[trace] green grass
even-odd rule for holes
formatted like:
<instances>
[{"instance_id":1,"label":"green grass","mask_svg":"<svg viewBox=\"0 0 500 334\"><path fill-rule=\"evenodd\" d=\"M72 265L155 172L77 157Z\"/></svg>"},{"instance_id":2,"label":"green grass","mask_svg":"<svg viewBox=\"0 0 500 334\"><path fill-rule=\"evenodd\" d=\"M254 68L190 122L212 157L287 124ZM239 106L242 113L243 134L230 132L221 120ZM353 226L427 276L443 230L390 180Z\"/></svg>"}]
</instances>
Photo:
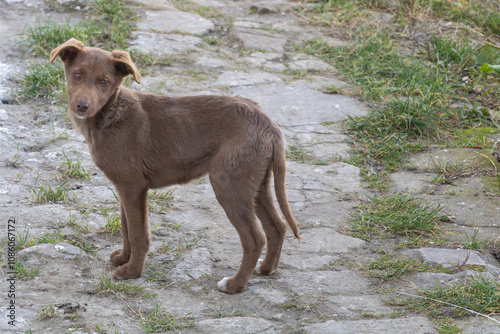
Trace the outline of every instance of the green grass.
<instances>
[{"instance_id":1,"label":"green grass","mask_svg":"<svg viewBox=\"0 0 500 334\"><path fill-rule=\"evenodd\" d=\"M40 185L38 183L39 175L35 181L34 187L29 187L29 191L32 195L35 202L54 202L52 203L61 202L65 202L69 199L69 195L67 187L67 180L61 184L56 188L52 189L52 187L47 183Z\"/></svg>"},{"instance_id":2,"label":"green grass","mask_svg":"<svg viewBox=\"0 0 500 334\"><path fill-rule=\"evenodd\" d=\"M51 244L56 244L65 241L65 235L59 231L52 233L46 233L41 237L37 238L37 242L40 244L48 243Z\"/></svg>"},{"instance_id":3,"label":"green grass","mask_svg":"<svg viewBox=\"0 0 500 334\"><path fill-rule=\"evenodd\" d=\"M314 2L316 4L309 9L309 14L314 23L330 26L344 26L351 27L357 23L365 22L368 10L383 11L394 13L396 24L401 26L413 24L417 21L424 19L442 19L462 23L468 27L481 29L488 34L500 34L500 6L497 1L490 0L478 1L457 1L435 0L402 1L372 0L364 1L362 0L322 0Z\"/></svg>"},{"instance_id":4,"label":"green grass","mask_svg":"<svg viewBox=\"0 0 500 334\"><path fill-rule=\"evenodd\" d=\"M127 282L117 282L114 278L106 276L101 276L97 285L96 291L100 294L105 295L110 295L114 293L122 293L127 296L135 296L143 293L144 289L143 287L131 284Z\"/></svg>"},{"instance_id":5,"label":"green grass","mask_svg":"<svg viewBox=\"0 0 500 334\"><path fill-rule=\"evenodd\" d=\"M142 314L139 320L140 326L144 329L146 333L154 333L167 331L171 330L175 330L184 329L194 326L194 322L192 320L185 318L182 322L178 319L177 319L172 315L165 311L160 311L160 305L156 303L156 307L150 312L146 314Z\"/></svg>"},{"instance_id":6,"label":"green grass","mask_svg":"<svg viewBox=\"0 0 500 334\"><path fill-rule=\"evenodd\" d=\"M390 28L373 27L363 11L375 8L387 10L387 4L382 6L383 1L321 1L309 14L317 18L329 18L355 41L344 46L330 46L322 39L312 38L297 46L295 50L321 58L339 70L339 75L357 89L353 90L374 109L367 116L351 117L344 124L354 138L352 142L353 153L349 162L363 168L367 164L376 165L378 170L394 171L405 166L405 160L408 155L425 147L430 138L439 140L454 137L457 129L474 128L493 125L481 104L496 107L497 102L486 94L474 94L475 89L498 89L498 84L481 74L475 62L475 56L478 52L467 37L453 39L442 34L438 35L425 31L430 37L430 42L420 43L408 42L397 25ZM382 190L386 188L388 179L371 180L374 186ZM468 101L473 107L456 107L451 104L457 101ZM396 12L396 18L407 14ZM351 27L349 22L357 22Z\"/></svg>"},{"instance_id":7,"label":"green grass","mask_svg":"<svg viewBox=\"0 0 500 334\"><path fill-rule=\"evenodd\" d=\"M106 212L105 223L106 221L105 227L105 231L110 233L112 237L115 233L121 233L121 216L115 213L107 214Z\"/></svg>"},{"instance_id":8,"label":"green grass","mask_svg":"<svg viewBox=\"0 0 500 334\"><path fill-rule=\"evenodd\" d=\"M462 248L464 249L477 250L485 249L488 243L488 241L482 241L478 240L477 235L479 231L479 228L474 228L473 233L470 237L467 232L464 232Z\"/></svg>"},{"instance_id":9,"label":"green grass","mask_svg":"<svg viewBox=\"0 0 500 334\"><path fill-rule=\"evenodd\" d=\"M163 212L167 208L171 206L174 198L174 193L175 189L170 189L163 192L157 189L149 192L148 197L149 209L153 212L158 214Z\"/></svg>"},{"instance_id":10,"label":"green grass","mask_svg":"<svg viewBox=\"0 0 500 334\"><path fill-rule=\"evenodd\" d=\"M36 243L36 239L30 236L29 232L29 228L25 227L21 233L17 231L17 237L16 250L18 250L31 247L35 245Z\"/></svg>"},{"instance_id":11,"label":"green grass","mask_svg":"<svg viewBox=\"0 0 500 334\"><path fill-rule=\"evenodd\" d=\"M39 275L39 271L38 269L34 269L30 270L24 266L23 262L17 261L14 265L14 271L16 278L23 280L29 280L34 278L38 276Z\"/></svg>"},{"instance_id":12,"label":"green grass","mask_svg":"<svg viewBox=\"0 0 500 334\"><path fill-rule=\"evenodd\" d=\"M64 82L64 71L61 64L38 63L32 62L26 73L21 80L21 86L19 92L19 96L21 100L25 100L31 98L63 99L66 94Z\"/></svg>"},{"instance_id":13,"label":"green grass","mask_svg":"<svg viewBox=\"0 0 500 334\"><path fill-rule=\"evenodd\" d=\"M90 45L98 44L95 38L101 36L103 33L103 27L99 26L94 20L86 20L81 23L72 26L69 22L65 24L50 23L42 24L36 23L34 27L26 25L22 34L23 37L21 42L25 47L25 52L33 53L44 59L48 58L50 51L54 49L68 40L73 37L81 41L84 41Z\"/></svg>"},{"instance_id":14,"label":"green grass","mask_svg":"<svg viewBox=\"0 0 500 334\"><path fill-rule=\"evenodd\" d=\"M71 158L67 156L65 152L64 151L62 152L66 160L67 161L63 162L67 167L65 173L68 177L73 178L85 178L89 180L90 180L90 176L89 172L84 169L81 165L82 161L78 155L76 161L72 160Z\"/></svg>"},{"instance_id":15,"label":"green grass","mask_svg":"<svg viewBox=\"0 0 500 334\"><path fill-rule=\"evenodd\" d=\"M439 316L441 312L453 306L453 317L461 317L472 314L469 310L485 315L496 314L500 312L500 284L497 280L491 279L469 277L467 281L456 285L450 285L443 287L437 286L424 290L417 291L420 298L405 299L402 303L413 311L424 312L434 316Z\"/></svg>"},{"instance_id":16,"label":"green grass","mask_svg":"<svg viewBox=\"0 0 500 334\"><path fill-rule=\"evenodd\" d=\"M432 270L431 266L418 259L412 258L406 259L402 258L398 258L393 254L386 254L372 261L366 266L364 268L371 276L377 278L383 282L391 281L402 277L407 274L420 271L427 271Z\"/></svg>"},{"instance_id":17,"label":"green grass","mask_svg":"<svg viewBox=\"0 0 500 334\"><path fill-rule=\"evenodd\" d=\"M350 227L353 236L360 238L364 240L368 240L374 237L387 238L395 234L413 238L419 236L424 236L429 237L439 235L440 233L437 226L440 220L447 217L441 213L442 208L440 205L433 207L423 200L411 195L397 195L383 195L372 197L369 202L360 204L356 206L355 211L351 214Z\"/></svg>"},{"instance_id":18,"label":"green grass","mask_svg":"<svg viewBox=\"0 0 500 334\"><path fill-rule=\"evenodd\" d=\"M49 319L54 317L57 315L56 308L51 304L50 304L42 307L42 311L38 316L39 319Z\"/></svg>"}]
</instances>

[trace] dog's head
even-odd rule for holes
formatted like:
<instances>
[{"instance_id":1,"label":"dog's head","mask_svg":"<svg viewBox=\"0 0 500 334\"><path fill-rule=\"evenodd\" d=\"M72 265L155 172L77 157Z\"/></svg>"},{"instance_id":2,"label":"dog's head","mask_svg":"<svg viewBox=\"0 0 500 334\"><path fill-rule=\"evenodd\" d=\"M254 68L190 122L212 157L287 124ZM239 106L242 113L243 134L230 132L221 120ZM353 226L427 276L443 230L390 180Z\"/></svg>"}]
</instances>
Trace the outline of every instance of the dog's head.
<instances>
[{"instance_id":1,"label":"dog's head","mask_svg":"<svg viewBox=\"0 0 500 334\"><path fill-rule=\"evenodd\" d=\"M141 76L127 52L121 51L108 52L100 49L87 47L81 42L73 38L51 51L50 62L53 62L58 55L63 62L66 76L68 100L70 111L76 118L83 119L95 116L106 104L118 89L123 80L127 75L131 74L137 83L141 83Z\"/></svg>"}]
</instances>

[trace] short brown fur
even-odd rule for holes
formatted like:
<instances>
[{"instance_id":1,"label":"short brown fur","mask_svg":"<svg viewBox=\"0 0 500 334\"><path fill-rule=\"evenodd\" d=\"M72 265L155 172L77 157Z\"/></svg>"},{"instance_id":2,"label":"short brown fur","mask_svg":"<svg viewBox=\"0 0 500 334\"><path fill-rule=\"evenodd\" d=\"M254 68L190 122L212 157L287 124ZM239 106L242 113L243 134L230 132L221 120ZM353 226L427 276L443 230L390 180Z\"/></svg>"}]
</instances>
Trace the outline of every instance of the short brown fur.
<instances>
[{"instance_id":1,"label":"short brown fur","mask_svg":"<svg viewBox=\"0 0 500 334\"><path fill-rule=\"evenodd\" d=\"M280 208L297 239L301 240L295 220L288 204L285 189L285 157L282 133L276 124L264 113L256 102L242 97L208 96L169 97L141 93L121 86L123 79L130 73L139 84L142 78L127 52L119 51L108 52L95 48L90 48L73 38L50 52L50 63L59 55L64 64L70 113L73 122L86 139L94 162L114 184L120 199L123 248L111 253L111 262L118 267L113 274L117 279L134 279L142 274L150 244L147 198L148 189L184 183L208 173L216 196L239 235L243 250L243 259L236 275L219 282L219 289L231 294L243 290L255 268L258 273L269 274L278 268L286 227L274 204L270 184L270 176L274 174L275 192ZM264 260L258 261L267 238L268 247ZM256 215L262 223L266 239L258 226Z\"/></svg>"}]
</instances>

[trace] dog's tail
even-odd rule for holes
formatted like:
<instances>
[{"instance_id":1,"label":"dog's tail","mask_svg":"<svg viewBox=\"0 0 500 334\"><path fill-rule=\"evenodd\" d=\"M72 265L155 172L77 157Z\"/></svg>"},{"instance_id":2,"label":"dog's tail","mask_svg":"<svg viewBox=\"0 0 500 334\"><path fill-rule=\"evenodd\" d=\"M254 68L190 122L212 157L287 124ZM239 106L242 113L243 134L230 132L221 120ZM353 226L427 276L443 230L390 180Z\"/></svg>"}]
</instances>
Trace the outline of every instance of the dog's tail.
<instances>
[{"instance_id":1,"label":"dog's tail","mask_svg":"<svg viewBox=\"0 0 500 334\"><path fill-rule=\"evenodd\" d=\"M275 191L277 199L280 209L294 234L297 239L300 243L302 239L299 234L297 224L293 215L292 214L287 198L285 184L286 170L285 149L284 151L283 138L280 132L279 140L275 140L274 144L273 161L273 168Z\"/></svg>"}]
</instances>

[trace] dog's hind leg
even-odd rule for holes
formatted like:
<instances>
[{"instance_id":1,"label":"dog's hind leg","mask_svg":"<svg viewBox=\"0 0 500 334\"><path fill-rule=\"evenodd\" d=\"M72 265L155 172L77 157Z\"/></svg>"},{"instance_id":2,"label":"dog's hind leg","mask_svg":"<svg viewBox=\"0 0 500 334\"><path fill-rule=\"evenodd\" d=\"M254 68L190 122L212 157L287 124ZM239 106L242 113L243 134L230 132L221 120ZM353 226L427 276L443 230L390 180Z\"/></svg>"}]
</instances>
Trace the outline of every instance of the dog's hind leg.
<instances>
[{"instance_id":1,"label":"dog's hind leg","mask_svg":"<svg viewBox=\"0 0 500 334\"><path fill-rule=\"evenodd\" d=\"M256 194L255 186L251 184L253 178L248 178L240 177L236 179L230 175L227 174L221 178L217 176L210 175L210 180L215 192L217 199L225 211L230 221L237 231L239 235L243 250L243 257L239 268L235 276L225 278L219 282L218 286L221 291L229 293L235 293L243 290L253 272L262 251L265 241L265 237L260 229L255 215L254 202Z\"/></svg>"},{"instance_id":2,"label":"dog's hind leg","mask_svg":"<svg viewBox=\"0 0 500 334\"><path fill-rule=\"evenodd\" d=\"M150 237L148 217L147 196L147 189L130 189L130 184L122 186L116 186L122 206L126 217L126 227L128 238L130 245L130 258L128 262L118 267L114 273L115 278L120 279L131 279L139 277L142 273L144 269L146 258L150 245Z\"/></svg>"},{"instance_id":3,"label":"dog's hind leg","mask_svg":"<svg viewBox=\"0 0 500 334\"><path fill-rule=\"evenodd\" d=\"M256 200L256 213L262 225L266 235L267 241L267 248L265 258L259 260L255 270L256 274L270 274L278 268L281 255L282 246L285 238L286 231L286 227L285 223L281 217L274 204L271 190L269 182L270 176L270 171L269 169L259 190Z\"/></svg>"},{"instance_id":4,"label":"dog's hind leg","mask_svg":"<svg viewBox=\"0 0 500 334\"><path fill-rule=\"evenodd\" d=\"M128 262L130 258L131 252L131 248L128 236L128 232L126 215L122 204L121 207L121 227L123 238L123 248L116 250L112 252L110 257L111 261L115 266L119 266Z\"/></svg>"}]
</instances>

